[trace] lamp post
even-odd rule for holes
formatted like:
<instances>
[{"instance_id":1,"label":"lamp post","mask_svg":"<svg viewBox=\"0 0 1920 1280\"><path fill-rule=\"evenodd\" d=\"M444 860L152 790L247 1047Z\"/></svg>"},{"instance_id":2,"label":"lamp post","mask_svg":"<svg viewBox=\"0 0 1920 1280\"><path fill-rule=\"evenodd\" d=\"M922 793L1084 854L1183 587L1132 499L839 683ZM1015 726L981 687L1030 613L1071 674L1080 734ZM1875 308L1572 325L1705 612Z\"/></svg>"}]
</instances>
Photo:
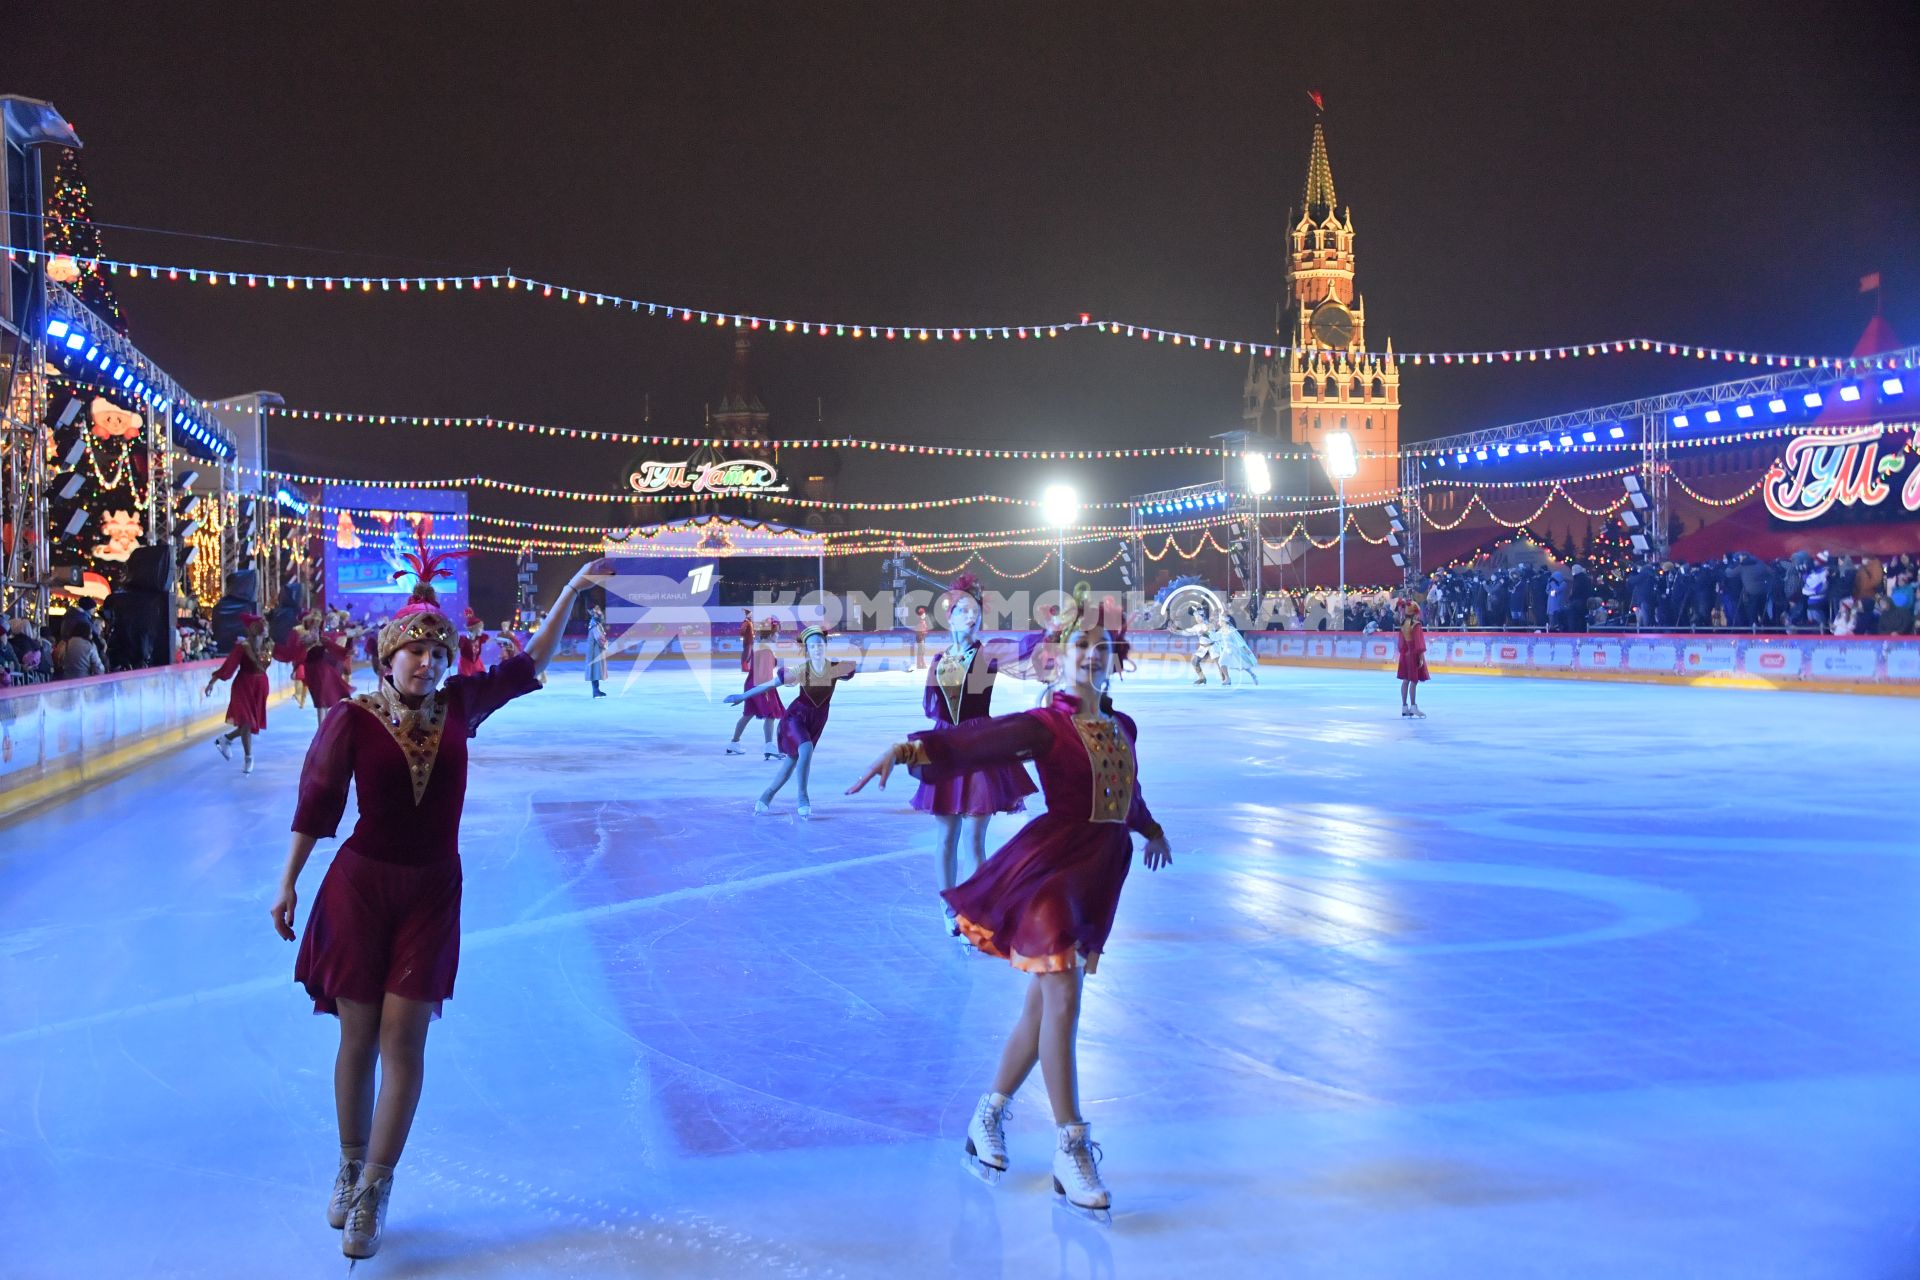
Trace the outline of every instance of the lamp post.
<instances>
[{"instance_id":1,"label":"lamp post","mask_svg":"<svg viewBox=\"0 0 1920 1280\"><path fill-rule=\"evenodd\" d=\"M1043 518L1058 529L1058 592L1064 604L1065 536L1067 527L1075 522L1079 507L1078 492L1069 484L1052 484L1045 490L1042 499Z\"/></svg>"},{"instance_id":2,"label":"lamp post","mask_svg":"<svg viewBox=\"0 0 1920 1280\"><path fill-rule=\"evenodd\" d=\"M1252 624L1260 626L1261 595L1263 583L1264 557L1261 529L1261 498L1271 490L1271 474L1265 454L1249 452L1243 456L1246 483L1253 500L1253 511L1250 547L1252 562L1249 589Z\"/></svg>"},{"instance_id":3,"label":"lamp post","mask_svg":"<svg viewBox=\"0 0 1920 1280\"><path fill-rule=\"evenodd\" d=\"M1357 456L1352 436L1343 430L1328 433L1322 440L1322 460L1327 472L1337 481L1339 498L1338 519L1339 627L1346 630L1346 580L1344 560L1346 516L1345 487L1347 480L1357 473Z\"/></svg>"}]
</instances>

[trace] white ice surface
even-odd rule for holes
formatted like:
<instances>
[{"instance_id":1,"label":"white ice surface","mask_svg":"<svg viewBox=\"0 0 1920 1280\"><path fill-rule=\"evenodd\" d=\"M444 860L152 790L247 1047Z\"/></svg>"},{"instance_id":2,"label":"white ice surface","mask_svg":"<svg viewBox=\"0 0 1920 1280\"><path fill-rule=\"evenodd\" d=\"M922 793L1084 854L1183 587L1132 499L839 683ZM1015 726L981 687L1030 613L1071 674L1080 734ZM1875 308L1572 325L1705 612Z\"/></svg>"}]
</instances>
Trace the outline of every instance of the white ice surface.
<instances>
[{"instance_id":1,"label":"white ice surface","mask_svg":"<svg viewBox=\"0 0 1920 1280\"><path fill-rule=\"evenodd\" d=\"M768 764L719 752L732 720L687 673L654 671L592 703L577 672L556 667L554 685L494 718L476 744L464 832L465 941L457 994L430 1036L425 1095L373 1276L705 1276L1866 1277L1920 1275L1920 868L1913 774L1920 701L1506 679L1444 678L1427 688L1428 721L1401 721L1390 676L1267 669L1261 687L1203 688L1136 677L1118 695L1141 722L1144 787L1177 852L1169 871L1132 871L1109 954L1087 989L1081 1039L1084 1100L1117 1205L1111 1229L1050 1208L1046 1100L1037 1075L1017 1101L1011 1177L990 1191L959 1170L960 1138L1022 995L1020 976L941 937L926 819L907 811L905 786L850 799L839 792L882 744L921 724L917 676L867 674L841 689L817 764L814 821L748 811ZM252 778L201 744L0 829L0 1275L338 1277L345 1265L321 1214L336 1154L330 1079L336 1024L310 1012L266 916L312 716L276 706ZM324 844L303 880L302 919L332 848Z\"/></svg>"}]
</instances>

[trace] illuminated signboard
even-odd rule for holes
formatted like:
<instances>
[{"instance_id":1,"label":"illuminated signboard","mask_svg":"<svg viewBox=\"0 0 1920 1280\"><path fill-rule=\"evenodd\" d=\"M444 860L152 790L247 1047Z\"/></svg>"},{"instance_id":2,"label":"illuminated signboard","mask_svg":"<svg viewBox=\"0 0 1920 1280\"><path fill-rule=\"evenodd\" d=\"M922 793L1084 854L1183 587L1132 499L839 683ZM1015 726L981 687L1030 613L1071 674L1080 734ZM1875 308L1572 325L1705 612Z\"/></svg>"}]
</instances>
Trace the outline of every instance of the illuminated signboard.
<instances>
[{"instance_id":1,"label":"illuminated signboard","mask_svg":"<svg viewBox=\"0 0 1920 1280\"><path fill-rule=\"evenodd\" d=\"M1850 521L1911 518L1920 511L1920 456L1908 450L1911 430L1890 430L1879 425L1795 436L1762 481L1762 498L1771 516L1777 521L1799 524L1829 519Z\"/></svg>"},{"instance_id":2,"label":"illuminated signboard","mask_svg":"<svg viewBox=\"0 0 1920 1280\"><path fill-rule=\"evenodd\" d=\"M644 461L629 479L631 489L641 494L681 491L727 496L750 496L787 491L774 464L757 459L738 459L702 463Z\"/></svg>"}]
</instances>

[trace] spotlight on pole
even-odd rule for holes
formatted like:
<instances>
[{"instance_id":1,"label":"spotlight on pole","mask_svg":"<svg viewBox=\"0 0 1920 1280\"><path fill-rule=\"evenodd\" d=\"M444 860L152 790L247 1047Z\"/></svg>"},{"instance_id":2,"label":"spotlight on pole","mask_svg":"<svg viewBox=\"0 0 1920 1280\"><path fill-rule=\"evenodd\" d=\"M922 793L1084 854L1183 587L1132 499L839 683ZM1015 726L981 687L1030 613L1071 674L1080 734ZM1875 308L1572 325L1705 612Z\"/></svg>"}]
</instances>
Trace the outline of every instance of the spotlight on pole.
<instances>
[{"instance_id":1,"label":"spotlight on pole","mask_svg":"<svg viewBox=\"0 0 1920 1280\"><path fill-rule=\"evenodd\" d=\"M1076 521L1079 508L1078 491L1071 485L1057 483L1049 486L1042 494L1042 509L1044 521L1058 528L1058 565L1057 588L1059 594L1064 597L1065 547L1066 529Z\"/></svg>"},{"instance_id":2,"label":"spotlight on pole","mask_svg":"<svg viewBox=\"0 0 1920 1280\"><path fill-rule=\"evenodd\" d=\"M1345 608L1346 604L1345 535L1347 520L1345 490L1346 482L1357 473L1357 455L1352 437L1346 431L1333 431L1322 438L1322 460L1328 474L1336 480L1339 493L1338 524L1339 627L1344 630L1346 625Z\"/></svg>"},{"instance_id":3,"label":"spotlight on pole","mask_svg":"<svg viewBox=\"0 0 1920 1280\"><path fill-rule=\"evenodd\" d=\"M1259 453L1248 453L1243 456L1246 482L1249 492L1256 497L1261 497L1271 493L1271 475L1267 457Z\"/></svg>"}]
</instances>

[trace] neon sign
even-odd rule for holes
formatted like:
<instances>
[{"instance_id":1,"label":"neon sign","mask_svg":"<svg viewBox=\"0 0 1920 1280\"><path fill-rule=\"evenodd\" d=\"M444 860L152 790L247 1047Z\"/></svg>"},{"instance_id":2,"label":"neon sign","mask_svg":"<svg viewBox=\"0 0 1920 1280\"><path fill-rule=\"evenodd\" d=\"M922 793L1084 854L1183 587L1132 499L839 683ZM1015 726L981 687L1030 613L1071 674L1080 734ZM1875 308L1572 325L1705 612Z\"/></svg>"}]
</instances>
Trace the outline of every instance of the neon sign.
<instances>
[{"instance_id":1,"label":"neon sign","mask_svg":"<svg viewBox=\"0 0 1920 1280\"><path fill-rule=\"evenodd\" d=\"M1771 516L1788 523L1802 523L1821 519L1838 508L1881 509L1896 515L1891 507L1881 508L1897 491L1904 513L1920 513L1920 469L1913 454L1887 440L1885 427L1867 426L1845 431L1797 436L1789 442L1781 458L1771 466L1762 484L1762 498ZM1897 478L1904 469L1907 473L1902 484Z\"/></svg>"},{"instance_id":2,"label":"neon sign","mask_svg":"<svg viewBox=\"0 0 1920 1280\"><path fill-rule=\"evenodd\" d=\"M773 464L757 459L738 459L702 463L645 461L629 478L630 487L637 493L650 494L671 490L682 490L719 496L753 496L758 494L787 492L787 486L779 482L779 473Z\"/></svg>"}]
</instances>

